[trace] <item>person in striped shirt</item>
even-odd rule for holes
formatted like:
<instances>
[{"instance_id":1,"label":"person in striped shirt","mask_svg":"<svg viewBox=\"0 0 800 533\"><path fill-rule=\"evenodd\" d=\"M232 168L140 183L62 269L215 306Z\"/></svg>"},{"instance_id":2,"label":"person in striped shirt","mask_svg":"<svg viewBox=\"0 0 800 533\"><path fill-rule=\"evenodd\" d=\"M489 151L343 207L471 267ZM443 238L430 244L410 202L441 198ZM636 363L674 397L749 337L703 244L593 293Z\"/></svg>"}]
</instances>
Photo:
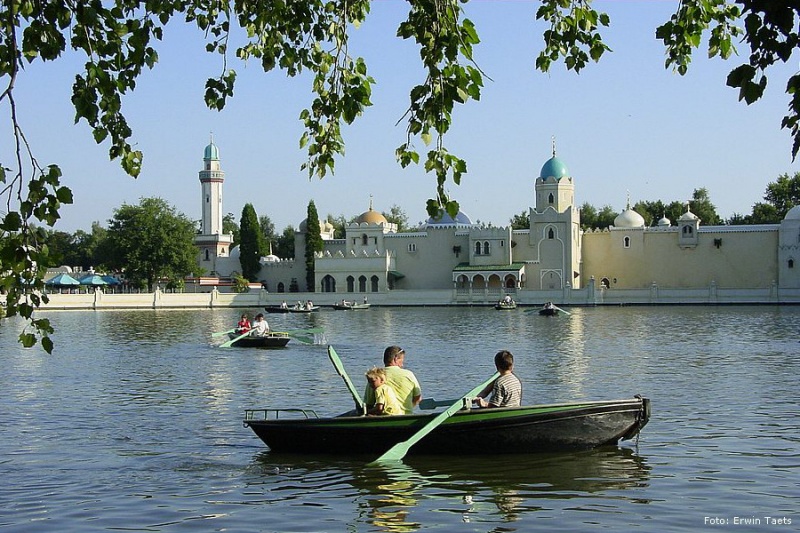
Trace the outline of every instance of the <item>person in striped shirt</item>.
<instances>
[{"instance_id":1,"label":"person in striped shirt","mask_svg":"<svg viewBox=\"0 0 800 533\"><path fill-rule=\"evenodd\" d=\"M485 388L473 401L480 407L517 407L521 405L522 389L520 380L513 373L514 359L512 353L506 350L501 350L495 356L494 360L496 368L500 376ZM487 396L491 399L486 400Z\"/></svg>"}]
</instances>

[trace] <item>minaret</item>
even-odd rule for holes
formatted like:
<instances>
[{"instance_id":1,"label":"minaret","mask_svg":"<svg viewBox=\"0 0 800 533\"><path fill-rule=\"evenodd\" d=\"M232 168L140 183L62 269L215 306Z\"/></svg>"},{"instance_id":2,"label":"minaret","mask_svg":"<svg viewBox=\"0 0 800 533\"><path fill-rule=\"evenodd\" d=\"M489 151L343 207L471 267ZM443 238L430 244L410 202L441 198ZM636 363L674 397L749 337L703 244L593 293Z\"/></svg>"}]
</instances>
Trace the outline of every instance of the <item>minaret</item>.
<instances>
[{"instance_id":1,"label":"minaret","mask_svg":"<svg viewBox=\"0 0 800 533\"><path fill-rule=\"evenodd\" d=\"M213 275L219 272L217 257L229 257L233 236L229 234L223 234L223 214L222 187L224 180L224 173L221 169L218 147L214 144L212 135L210 143L204 150L204 169L198 173L201 184L202 198L202 213L200 234L195 237L195 244L199 250L201 266Z\"/></svg>"},{"instance_id":2,"label":"minaret","mask_svg":"<svg viewBox=\"0 0 800 533\"><path fill-rule=\"evenodd\" d=\"M222 185L224 181L224 174L220 166L219 151L213 140L212 135L210 143L205 149L204 156L204 169L198 173L202 189L202 223L201 234L206 235L222 235Z\"/></svg>"}]
</instances>

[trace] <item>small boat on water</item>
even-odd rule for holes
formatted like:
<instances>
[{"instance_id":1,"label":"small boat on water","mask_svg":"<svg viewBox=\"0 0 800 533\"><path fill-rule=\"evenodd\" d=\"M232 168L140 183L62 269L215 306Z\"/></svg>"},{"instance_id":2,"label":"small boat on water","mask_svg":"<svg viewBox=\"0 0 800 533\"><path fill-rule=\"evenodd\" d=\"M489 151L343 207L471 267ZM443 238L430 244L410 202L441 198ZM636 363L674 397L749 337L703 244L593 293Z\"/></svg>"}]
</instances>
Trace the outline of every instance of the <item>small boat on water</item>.
<instances>
[{"instance_id":1,"label":"small boat on water","mask_svg":"<svg viewBox=\"0 0 800 533\"><path fill-rule=\"evenodd\" d=\"M497 310L512 310L517 308L516 302L512 300L509 301L505 300L500 300L495 304L494 308Z\"/></svg>"},{"instance_id":2,"label":"small boat on water","mask_svg":"<svg viewBox=\"0 0 800 533\"><path fill-rule=\"evenodd\" d=\"M543 306L539 311L539 315L546 316L557 316L561 310L560 308L556 306L551 302L546 302Z\"/></svg>"},{"instance_id":3,"label":"small boat on water","mask_svg":"<svg viewBox=\"0 0 800 533\"><path fill-rule=\"evenodd\" d=\"M608 401L597 401L500 408L472 408L468 405L448 418L413 446L408 453L414 455L437 455L442 454L475 455L491 441L493 453L522 454L590 449L634 438L648 422L650 415L650 399L637 396L631 399ZM320 417L311 409L247 409L243 422L274 452L353 455L358 454L379 455L398 443L407 440L439 413L390 416L365 416L348 413L335 417Z\"/></svg>"},{"instance_id":4,"label":"small boat on water","mask_svg":"<svg viewBox=\"0 0 800 533\"><path fill-rule=\"evenodd\" d=\"M344 301L337 303L332 305L333 309L338 310L358 310L369 309L371 304L367 303L363 303L359 304L355 302Z\"/></svg>"},{"instance_id":5,"label":"small boat on water","mask_svg":"<svg viewBox=\"0 0 800 533\"><path fill-rule=\"evenodd\" d=\"M318 306L296 306L288 308L288 313L309 313L314 312L319 310L321 308Z\"/></svg>"},{"instance_id":6,"label":"small boat on water","mask_svg":"<svg viewBox=\"0 0 800 533\"><path fill-rule=\"evenodd\" d=\"M282 314L289 313L289 309L288 307L284 307L277 305L279 306L271 306L265 307L265 311L268 313L273 313L273 314L277 313Z\"/></svg>"},{"instance_id":7,"label":"small boat on water","mask_svg":"<svg viewBox=\"0 0 800 533\"><path fill-rule=\"evenodd\" d=\"M270 348L282 348L286 346L291 339L288 333L282 332L272 332L264 336L250 335L237 339L242 333L231 332L227 334L231 340L238 339L230 345L233 347L247 347Z\"/></svg>"}]
</instances>

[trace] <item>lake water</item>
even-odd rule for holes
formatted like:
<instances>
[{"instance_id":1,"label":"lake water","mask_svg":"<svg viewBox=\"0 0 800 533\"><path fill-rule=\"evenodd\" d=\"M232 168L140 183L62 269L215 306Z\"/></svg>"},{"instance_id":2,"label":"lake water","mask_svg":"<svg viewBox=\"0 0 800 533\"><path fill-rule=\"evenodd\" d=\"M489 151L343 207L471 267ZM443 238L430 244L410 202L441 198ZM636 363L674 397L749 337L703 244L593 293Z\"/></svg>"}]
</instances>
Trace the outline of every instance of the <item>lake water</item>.
<instances>
[{"instance_id":1,"label":"lake water","mask_svg":"<svg viewBox=\"0 0 800 533\"><path fill-rule=\"evenodd\" d=\"M797 531L800 527L800 400L798 396L800 307L642 307L572 308L570 316L546 317L525 310L497 311L490 308L374 308L364 311L322 310L311 315L266 315L274 329L326 328L317 345L290 344L285 350L222 349L211 333L229 329L237 322L240 310L49 312L56 329L54 355L18 346L19 319L0 322L0 532L164 531L290 532L325 531L377 532L650 531ZM272 454L242 423L244 409L256 407L312 407L321 415L335 415L352 407L352 399L327 358L324 343L333 344L359 390L365 369L380 362L384 346L397 343L407 350L406 367L416 372L426 397L447 399L464 393L493 374L492 355L503 347L514 353L526 403L627 398L640 393L652 399L653 416L638 440L591 452L522 456L493 455L490 441L482 455L464 458L410 458L391 468L366 467L362 459Z\"/></svg>"}]
</instances>

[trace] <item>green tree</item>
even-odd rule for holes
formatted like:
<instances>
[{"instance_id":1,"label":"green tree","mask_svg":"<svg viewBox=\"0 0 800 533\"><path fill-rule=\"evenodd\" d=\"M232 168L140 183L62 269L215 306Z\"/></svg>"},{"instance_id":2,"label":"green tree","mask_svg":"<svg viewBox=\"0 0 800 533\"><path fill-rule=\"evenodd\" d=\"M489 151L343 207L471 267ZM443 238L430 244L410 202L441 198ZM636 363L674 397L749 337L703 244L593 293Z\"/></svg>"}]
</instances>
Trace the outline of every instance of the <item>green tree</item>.
<instances>
[{"instance_id":1,"label":"green tree","mask_svg":"<svg viewBox=\"0 0 800 533\"><path fill-rule=\"evenodd\" d=\"M168 24L175 17L196 25L205 37L205 50L220 55L220 73L205 82L205 101L210 109L221 110L233 93L236 77L232 58L257 61L265 72L278 68L293 77L303 73L311 85L312 102L300 115L304 130L299 141L309 158L301 167L320 179L334 170L335 159L345 153L341 127L354 122L371 103L372 79L363 58L349 56L349 36L368 16L371 0L286 2L208 2L201 0L174 2L145 2L110 0L106 2L3 2L0 8L0 73L6 86L0 92L0 102L8 105L13 144L8 161L0 161L0 177L9 210L0 224L4 237L0 253L4 269L3 287L9 290L9 314L21 313L38 332L46 336L50 323L30 319L38 298L28 290L44 287L38 267L48 263L46 248L31 224L37 220L51 227L58 218L61 205L73 202L70 190L60 184L61 172L57 165L40 166L25 135L14 97L16 82L29 62L58 60L69 49L85 57L84 69L76 75L71 97L76 113L75 122L86 121L97 143L106 143L110 159L118 159L123 169L134 178L140 171L144 155L130 144L133 133L123 113L123 96L133 90L143 70L157 65L156 43L177 26ZM480 99L484 76L473 60L474 48L481 40L458 0L409 0L409 15L399 26L395 36L416 44L425 80L411 88L404 141L395 152L401 167L421 162L416 143L425 146L423 167L435 180L435 195L427 201L428 214L435 217L442 208L455 218L460 206L447 192L448 181L459 185L468 163L448 150L444 143L456 105ZM770 0L681 0L673 17L655 30L667 49L666 65L685 75L695 49L707 39L708 55L727 59L735 53L733 41L740 38L751 49L747 59L728 74L727 85L739 89L739 98L749 104L761 98L767 83L767 70L776 63L789 61L800 44L796 21L800 4ZM542 0L535 17L546 24L543 49L536 59L535 67L546 73L561 58L568 69L578 72L610 51L598 29L611 24L608 15L594 10L591 0ZM793 135L793 156L800 150L800 74L787 79L788 111L781 124ZM244 36L237 49L231 46L231 35Z\"/></svg>"},{"instance_id":2,"label":"green tree","mask_svg":"<svg viewBox=\"0 0 800 533\"><path fill-rule=\"evenodd\" d=\"M273 244L274 244L277 238L275 227L269 216L265 215L259 216L259 225L262 236L263 234L265 245L265 255L271 252Z\"/></svg>"},{"instance_id":3,"label":"green tree","mask_svg":"<svg viewBox=\"0 0 800 533\"><path fill-rule=\"evenodd\" d=\"M135 286L145 286L152 291L156 283L163 281L174 281L182 279L191 273L199 271L197 260L197 250L194 245L195 227L192 221L161 198L143 198L137 206L125 204L114 211L114 216L109 222L106 241L109 255L107 260L110 267L124 272L125 277Z\"/></svg>"},{"instance_id":4,"label":"green tree","mask_svg":"<svg viewBox=\"0 0 800 533\"><path fill-rule=\"evenodd\" d=\"M240 242L240 230L239 226L236 222L234 215L231 212L223 216L222 230L224 234L231 234L233 238L231 245L231 247L238 245Z\"/></svg>"},{"instance_id":5,"label":"green tree","mask_svg":"<svg viewBox=\"0 0 800 533\"><path fill-rule=\"evenodd\" d=\"M277 256L284 259L295 259L295 229L290 225L283 229L283 233L276 239L276 247L273 252Z\"/></svg>"},{"instance_id":6,"label":"green tree","mask_svg":"<svg viewBox=\"0 0 800 533\"><path fill-rule=\"evenodd\" d=\"M265 255L266 245L256 212L252 204L248 203L243 207L240 223L240 263L243 277L252 282L257 281L260 273L260 258Z\"/></svg>"},{"instance_id":7,"label":"green tree","mask_svg":"<svg viewBox=\"0 0 800 533\"><path fill-rule=\"evenodd\" d=\"M592 229L604 229L613 225L615 217L619 214L609 205L603 206L600 211L587 202L580 207L580 214L581 228L585 230Z\"/></svg>"},{"instance_id":8,"label":"green tree","mask_svg":"<svg viewBox=\"0 0 800 533\"><path fill-rule=\"evenodd\" d=\"M309 203L307 209L305 244L305 254L306 280L307 292L315 292L315 254L322 251L323 247L321 232L317 210L312 199Z\"/></svg>"},{"instance_id":9,"label":"green tree","mask_svg":"<svg viewBox=\"0 0 800 533\"><path fill-rule=\"evenodd\" d=\"M383 212L382 214L387 220L389 222L397 225L397 232L405 232L408 228L408 217L404 210L400 206L392 205L389 212Z\"/></svg>"},{"instance_id":10,"label":"green tree","mask_svg":"<svg viewBox=\"0 0 800 533\"><path fill-rule=\"evenodd\" d=\"M344 239L346 235L346 228L348 221L342 213L337 217L335 217L329 213L326 218L326 221L332 225L334 229L333 236L334 239ZM349 221L354 221L356 217L352 217Z\"/></svg>"},{"instance_id":11,"label":"green tree","mask_svg":"<svg viewBox=\"0 0 800 533\"><path fill-rule=\"evenodd\" d=\"M689 204L692 212L699 217L703 225L720 225L724 223L717 213L715 206L711 203L707 189L703 188L693 190L693 197Z\"/></svg>"},{"instance_id":12,"label":"green tree","mask_svg":"<svg viewBox=\"0 0 800 533\"><path fill-rule=\"evenodd\" d=\"M511 227L515 230L518 229L530 229L530 216L528 211L524 210L520 214L514 215L510 220Z\"/></svg>"},{"instance_id":13,"label":"green tree","mask_svg":"<svg viewBox=\"0 0 800 533\"><path fill-rule=\"evenodd\" d=\"M782 220L791 208L800 204L800 171L791 177L787 174L780 175L777 180L768 184L764 199L775 208L779 220Z\"/></svg>"}]
</instances>

